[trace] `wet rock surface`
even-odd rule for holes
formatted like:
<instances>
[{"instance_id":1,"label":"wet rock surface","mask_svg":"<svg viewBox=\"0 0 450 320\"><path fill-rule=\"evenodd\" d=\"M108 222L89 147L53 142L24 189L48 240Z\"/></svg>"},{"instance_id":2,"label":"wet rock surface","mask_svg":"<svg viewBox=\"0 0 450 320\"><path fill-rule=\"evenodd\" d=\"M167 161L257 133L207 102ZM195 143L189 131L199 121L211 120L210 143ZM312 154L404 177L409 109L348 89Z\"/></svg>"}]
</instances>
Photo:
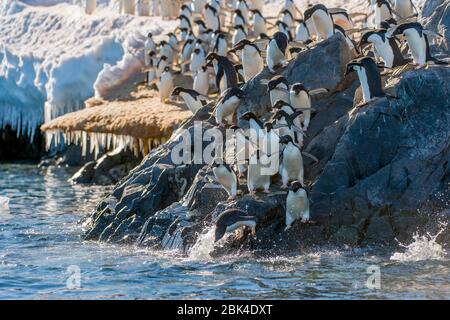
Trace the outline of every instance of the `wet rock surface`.
<instances>
[{"instance_id":1,"label":"wet rock surface","mask_svg":"<svg viewBox=\"0 0 450 320\"><path fill-rule=\"evenodd\" d=\"M392 243L395 238L406 242L418 228L448 217L448 207L450 175L450 99L449 92L450 68L443 66L431 66L427 69L415 70L387 78L398 99L379 99L360 107L354 107L353 99L359 83L352 78L344 79L344 66L352 57L351 53L337 50L344 41L340 36L336 36L307 53L301 55L284 70L290 81L301 81L313 88L324 84L310 82L308 72L315 72L313 79L328 79L325 86L332 92L313 100L314 111L304 149L319 159L317 164L305 158L306 181L309 187L311 204L311 223L303 224L296 222L290 230L284 231L286 192L280 189L281 183L277 177L272 178L271 195L259 193L254 198L247 194L245 178L240 180L240 192L236 200L228 201L228 196L214 180L209 166L193 164L177 166L172 163L170 153L180 140L179 131L165 144L152 152L125 178L119 182L109 198L99 204L89 221L88 239L117 242L133 242L139 245L162 249L176 249L187 252L201 233L210 228L214 218L228 208L238 208L257 216L258 223L255 238L248 233L230 236L225 245L216 248L215 255L247 249L261 254L294 253L308 246L327 244L338 245L363 245ZM244 88L251 98L246 100L239 113L249 110L264 115L268 105L268 95L260 80L268 76L266 69ZM317 69L310 71L300 62L316 65L323 65L322 51L332 50L336 57L334 68ZM212 127L208 112L212 111L206 107L181 127L192 131L194 120L204 120L204 128ZM115 205L113 210L109 204L112 198Z\"/></svg>"}]
</instances>

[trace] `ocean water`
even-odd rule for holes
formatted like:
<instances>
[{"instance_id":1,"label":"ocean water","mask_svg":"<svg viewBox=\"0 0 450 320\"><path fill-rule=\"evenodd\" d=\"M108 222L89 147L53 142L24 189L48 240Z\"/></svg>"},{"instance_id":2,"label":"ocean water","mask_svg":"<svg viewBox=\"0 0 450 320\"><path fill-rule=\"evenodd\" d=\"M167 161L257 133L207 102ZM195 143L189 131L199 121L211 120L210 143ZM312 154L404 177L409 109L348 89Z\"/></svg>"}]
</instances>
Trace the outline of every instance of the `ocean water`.
<instances>
[{"instance_id":1,"label":"ocean water","mask_svg":"<svg viewBox=\"0 0 450 320\"><path fill-rule=\"evenodd\" d=\"M253 257L250 253L217 259L209 258L211 232L205 232L187 257L176 252L157 252L135 247L83 241L81 220L92 210L97 202L108 193L109 187L73 186L66 182L70 174L66 169L58 168L39 169L30 165L12 165L0 164L0 299L225 299L319 299L412 299L427 298L450 299L450 262L448 254L435 239L435 235L417 236L413 242L397 248L343 249L315 249L298 256L261 259Z\"/></svg>"}]
</instances>

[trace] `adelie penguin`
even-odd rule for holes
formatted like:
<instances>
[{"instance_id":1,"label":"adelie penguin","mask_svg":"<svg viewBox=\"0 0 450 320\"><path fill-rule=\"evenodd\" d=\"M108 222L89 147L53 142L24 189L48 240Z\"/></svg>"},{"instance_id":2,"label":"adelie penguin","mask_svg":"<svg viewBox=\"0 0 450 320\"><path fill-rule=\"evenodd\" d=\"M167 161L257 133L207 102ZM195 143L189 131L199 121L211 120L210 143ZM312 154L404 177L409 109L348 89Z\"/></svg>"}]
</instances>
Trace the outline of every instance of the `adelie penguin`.
<instances>
[{"instance_id":1,"label":"adelie penguin","mask_svg":"<svg viewBox=\"0 0 450 320\"><path fill-rule=\"evenodd\" d=\"M363 96L363 100L365 104L377 98L385 97L386 95L383 91L382 86L382 82L379 70L378 71L379 67L371 57L365 57L356 59L347 64L346 71L346 75L354 71L356 71L361 84Z\"/></svg>"},{"instance_id":2,"label":"adelie penguin","mask_svg":"<svg viewBox=\"0 0 450 320\"><path fill-rule=\"evenodd\" d=\"M375 5L374 3L375 21L375 25L379 27L382 22L387 20L393 17L391 3L387 0L376 0Z\"/></svg>"},{"instance_id":3,"label":"adelie penguin","mask_svg":"<svg viewBox=\"0 0 450 320\"><path fill-rule=\"evenodd\" d=\"M285 231L291 228L292 225L296 220L301 219L301 222L304 223L308 222L310 218L310 209L308 195L307 191L303 187L301 181L295 181L290 184L286 202L285 224L286 226Z\"/></svg>"},{"instance_id":4,"label":"adelie penguin","mask_svg":"<svg viewBox=\"0 0 450 320\"><path fill-rule=\"evenodd\" d=\"M264 61L261 55L261 53L257 45L246 39L244 39L234 46L231 51L233 52L240 51L241 53L241 60L243 68L244 81L246 82L258 74L263 70L264 66Z\"/></svg>"},{"instance_id":5,"label":"adelie penguin","mask_svg":"<svg viewBox=\"0 0 450 320\"><path fill-rule=\"evenodd\" d=\"M214 69L216 77L216 81L215 81L217 88L219 88L221 93L224 93L227 89L235 87L238 85L238 81L237 77L236 72L232 63L227 57L220 56L215 53L209 53L206 58L206 65L212 65Z\"/></svg>"},{"instance_id":6,"label":"adelie penguin","mask_svg":"<svg viewBox=\"0 0 450 320\"><path fill-rule=\"evenodd\" d=\"M242 25L236 25L234 28L234 32L232 36L232 46L235 46L238 42L247 38L247 33L245 29Z\"/></svg>"},{"instance_id":7,"label":"adelie penguin","mask_svg":"<svg viewBox=\"0 0 450 320\"><path fill-rule=\"evenodd\" d=\"M402 20L403 19L408 19L413 17L418 16L418 12L412 0L394 0L394 5L395 15L396 15L398 19Z\"/></svg>"},{"instance_id":8,"label":"adelie penguin","mask_svg":"<svg viewBox=\"0 0 450 320\"><path fill-rule=\"evenodd\" d=\"M334 35L334 24L333 19L327 8L322 4L317 4L306 10L304 14L304 18L305 22L311 20L317 33L318 40L324 40L329 38Z\"/></svg>"},{"instance_id":9,"label":"adelie penguin","mask_svg":"<svg viewBox=\"0 0 450 320\"><path fill-rule=\"evenodd\" d=\"M205 63L206 62L205 58L205 54L203 48L195 48L192 53L190 59L190 71L191 71L193 75L191 76L195 77L195 75Z\"/></svg>"},{"instance_id":10,"label":"adelie penguin","mask_svg":"<svg viewBox=\"0 0 450 320\"><path fill-rule=\"evenodd\" d=\"M194 77L193 88L193 89L201 94L201 95L206 96L208 95L209 91L210 84L209 83L209 74L208 67L204 64L197 72Z\"/></svg>"},{"instance_id":11,"label":"adelie penguin","mask_svg":"<svg viewBox=\"0 0 450 320\"><path fill-rule=\"evenodd\" d=\"M283 68L287 65L288 61L287 56L286 58L287 48L289 41L288 36L282 32L276 32L269 41L266 51L266 62L270 72L275 73L276 69Z\"/></svg>"},{"instance_id":12,"label":"adelie penguin","mask_svg":"<svg viewBox=\"0 0 450 320\"><path fill-rule=\"evenodd\" d=\"M301 111L294 109L292 105L281 100L279 100L275 103L274 108L275 112L272 116L271 120L275 122L274 128L278 130L279 136L290 135L299 146L303 146L303 135L300 116L304 113Z\"/></svg>"},{"instance_id":13,"label":"adelie penguin","mask_svg":"<svg viewBox=\"0 0 450 320\"><path fill-rule=\"evenodd\" d=\"M220 30L220 19L218 11L212 6L211 5L207 3L204 8L204 15L207 27L213 30L213 31L217 31Z\"/></svg>"},{"instance_id":14,"label":"adelie penguin","mask_svg":"<svg viewBox=\"0 0 450 320\"><path fill-rule=\"evenodd\" d=\"M271 106L273 107L277 101L281 100L287 103L291 102L290 101L289 94L289 85L288 81L285 77L280 75L281 76L276 76L269 81L265 80L260 81L263 84L267 84L268 89L267 90L270 96Z\"/></svg>"},{"instance_id":15,"label":"adelie penguin","mask_svg":"<svg viewBox=\"0 0 450 320\"><path fill-rule=\"evenodd\" d=\"M165 67L165 68L160 78L159 85L158 83L158 88L160 100L162 103L166 103L168 101L173 90L173 77L172 75L169 67Z\"/></svg>"},{"instance_id":16,"label":"adelie penguin","mask_svg":"<svg viewBox=\"0 0 450 320\"><path fill-rule=\"evenodd\" d=\"M448 63L437 59L431 56L430 48L429 44L428 35L433 36L442 36L427 30L425 30L421 24L417 22L412 22L408 23L404 23L397 26L387 32L389 37L394 37L400 35L406 36L407 41L413 57L414 63L420 67L425 66L428 62L432 62L436 64L447 65Z\"/></svg>"},{"instance_id":17,"label":"adelie penguin","mask_svg":"<svg viewBox=\"0 0 450 320\"><path fill-rule=\"evenodd\" d=\"M311 39L310 31L309 31L307 26L305 22L302 20L297 20L297 24L298 22L295 32L295 41L304 42L302 43L307 43L312 40Z\"/></svg>"},{"instance_id":18,"label":"adelie penguin","mask_svg":"<svg viewBox=\"0 0 450 320\"><path fill-rule=\"evenodd\" d=\"M245 96L243 91L237 87L233 87L225 91L224 93L217 103L215 111L215 118L216 122L219 126L223 126L226 123L233 123L233 118L237 108Z\"/></svg>"},{"instance_id":19,"label":"adelie penguin","mask_svg":"<svg viewBox=\"0 0 450 320\"><path fill-rule=\"evenodd\" d=\"M250 196L254 196L256 194L256 190L262 189L264 193L269 194L270 192L270 187L272 171L271 173L268 166L270 162L268 156L259 150L257 150L250 158L247 173L247 184Z\"/></svg>"},{"instance_id":20,"label":"adelie penguin","mask_svg":"<svg viewBox=\"0 0 450 320\"><path fill-rule=\"evenodd\" d=\"M215 226L215 242L219 241L227 233L234 232L234 231L244 227L248 227L252 230L252 234L255 235L256 231L257 220L255 216L248 215L247 213L242 210L238 209L228 209L219 215L214 222Z\"/></svg>"},{"instance_id":21,"label":"adelie penguin","mask_svg":"<svg viewBox=\"0 0 450 320\"><path fill-rule=\"evenodd\" d=\"M184 101L187 106L191 111L194 114L200 109L208 103L206 98L196 91L192 89L187 89L180 87L176 87L172 92L172 97L175 97L180 96Z\"/></svg>"},{"instance_id":22,"label":"adelie penguin","mask_svg":"<svg viewBox=\"0 0 450 320\"><path fill-rule=\"evenodd\" d=\"M300 115L300 119L304 132L308 129L311 117L311 96L313 96L329 92L329 90L325 88L320 88L312 90L308 90L302 83L294 83L290 88L290 93L289 91L290 98L290 102L292 106L295 110L300 110L304 112Z\"/></svg>"},{"instance_id":23,"label":"adelie penguin","mask_svg":"<svg viewBox=\"0 0 450 320\"><path fill-rule=\"evenodd\" d=\"M145 64L148 68L149 64L150 66L149 53L153 51L154 53L156 50L156 45L153 39L153 35L152 33L148 33L147 38L144 45L145 63Z\"/></svg>"},{"instance_id":24,"label":"adelie penguin","mask_svg":"<svg viewBox=\"0 0 450 320\"><path fill-rule=\"evenodd\" d=\"M404 65L409 62L404 58L395 38L390 38L386 36L387 30L383 29L376 29L364 33L362 36L359 45L361 51L368 45L372 44L373 46L374 53L382 59L386 67L393 68Z\"/></svg>"},{"instance_id":25,"label":"adelie penguin","mask_svg":"<svg viewBox=\"0 0 450 320\"><path fill-rule=\"evenodd\" d=\"M219 33L216 37L214 46L214 50L213 52L220 56L224 56L225 57L227 56L228 48L227 39L227 35L224 33Z\"/></svg>"},{"instance_id":26,"label":"adelie penguin","mask_svg":"<svg viewBox=\"0 0 450 320\"><path fill-rule=\"evenodd\" d=\"M217 163L216 160L213 164L213 169L212 170L216 180L219 182L228 194L230 199L235 199L237 195L237 191L238 183L237 175L231 167L231 166L225 163Z\"/></svg>"},{"instance_id":27,"label":"adelie penguin","mask_svg":"<svg viewBox=\"0 0 450 320\"><path fill-rule=\"evenodd\" d=\"M251 11L253 15L253 26L254 34L257 35L263 34L267 34L267 29L266 20L261 13L261 11L254 9L255 10L251 10Z\"/></svg>"},{"instance_id":28,"label":"adelie penguin","mask_svg":"<svg viewBox=\"0 0 450 320\"><path fill-rule=\"evenodd\" d=\"M287 189L289 181L298 180L303 186L304 182L304 173L302 153L299 147L294 142L291 136L285 135L280 138L280 143L285 146L281 155L279 172L283 183L281 187L283 189Z\"/></svg>"}]
</instances>

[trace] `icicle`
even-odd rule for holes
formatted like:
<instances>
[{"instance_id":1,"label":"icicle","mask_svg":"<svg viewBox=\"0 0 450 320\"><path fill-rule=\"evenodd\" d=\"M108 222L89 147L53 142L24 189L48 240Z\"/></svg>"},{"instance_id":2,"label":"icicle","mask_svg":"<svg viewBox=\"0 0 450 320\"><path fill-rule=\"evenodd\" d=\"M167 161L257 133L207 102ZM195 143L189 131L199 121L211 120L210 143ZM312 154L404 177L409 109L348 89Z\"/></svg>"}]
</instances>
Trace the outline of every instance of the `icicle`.
<instances>
[{"instance_id":1,"label":"icicle","mask_svg":"<svg viewBox=\"0 0 450 320\"><path fill-rule=\"evenodd\" d=\"M81 132L82 143L81 141L82 149L82 156L85 157L86 157L87 153L87 133L84 131Z\"/></svg>"}]
</instances>

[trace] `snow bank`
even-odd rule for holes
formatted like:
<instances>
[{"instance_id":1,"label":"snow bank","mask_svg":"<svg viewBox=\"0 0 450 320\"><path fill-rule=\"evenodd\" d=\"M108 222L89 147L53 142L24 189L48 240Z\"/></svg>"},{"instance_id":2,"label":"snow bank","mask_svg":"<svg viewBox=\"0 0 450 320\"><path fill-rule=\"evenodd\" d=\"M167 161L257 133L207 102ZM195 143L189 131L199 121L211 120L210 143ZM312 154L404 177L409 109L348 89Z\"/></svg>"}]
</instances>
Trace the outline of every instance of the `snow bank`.
<instances>
[{"instance_id":1,"label":"snow bank","mask_svg":"<svg viewBox=\"0 0 450 320\"><path fill-rule=\"evenodd\" d=\"M79 6L71 4L72 1L35 0L19 1L0 1L0 93L0 129L8 125L21 134L26 134L31 137L36 127L46 121L58 116L84 107L84 101L94 95L94 83L107 90L112 84L118 85L133 72L138 72L139 64L143 57L137 47L143 47L143 34L151 32L156 35L169 32L175 28L176 22L161 21L159 17L138 17L118 14L114 3L105 0L99 1L99 6L94 15L85 15ZM99 74L102 76L96 81Z\"/></svg>"}]
</instances>

